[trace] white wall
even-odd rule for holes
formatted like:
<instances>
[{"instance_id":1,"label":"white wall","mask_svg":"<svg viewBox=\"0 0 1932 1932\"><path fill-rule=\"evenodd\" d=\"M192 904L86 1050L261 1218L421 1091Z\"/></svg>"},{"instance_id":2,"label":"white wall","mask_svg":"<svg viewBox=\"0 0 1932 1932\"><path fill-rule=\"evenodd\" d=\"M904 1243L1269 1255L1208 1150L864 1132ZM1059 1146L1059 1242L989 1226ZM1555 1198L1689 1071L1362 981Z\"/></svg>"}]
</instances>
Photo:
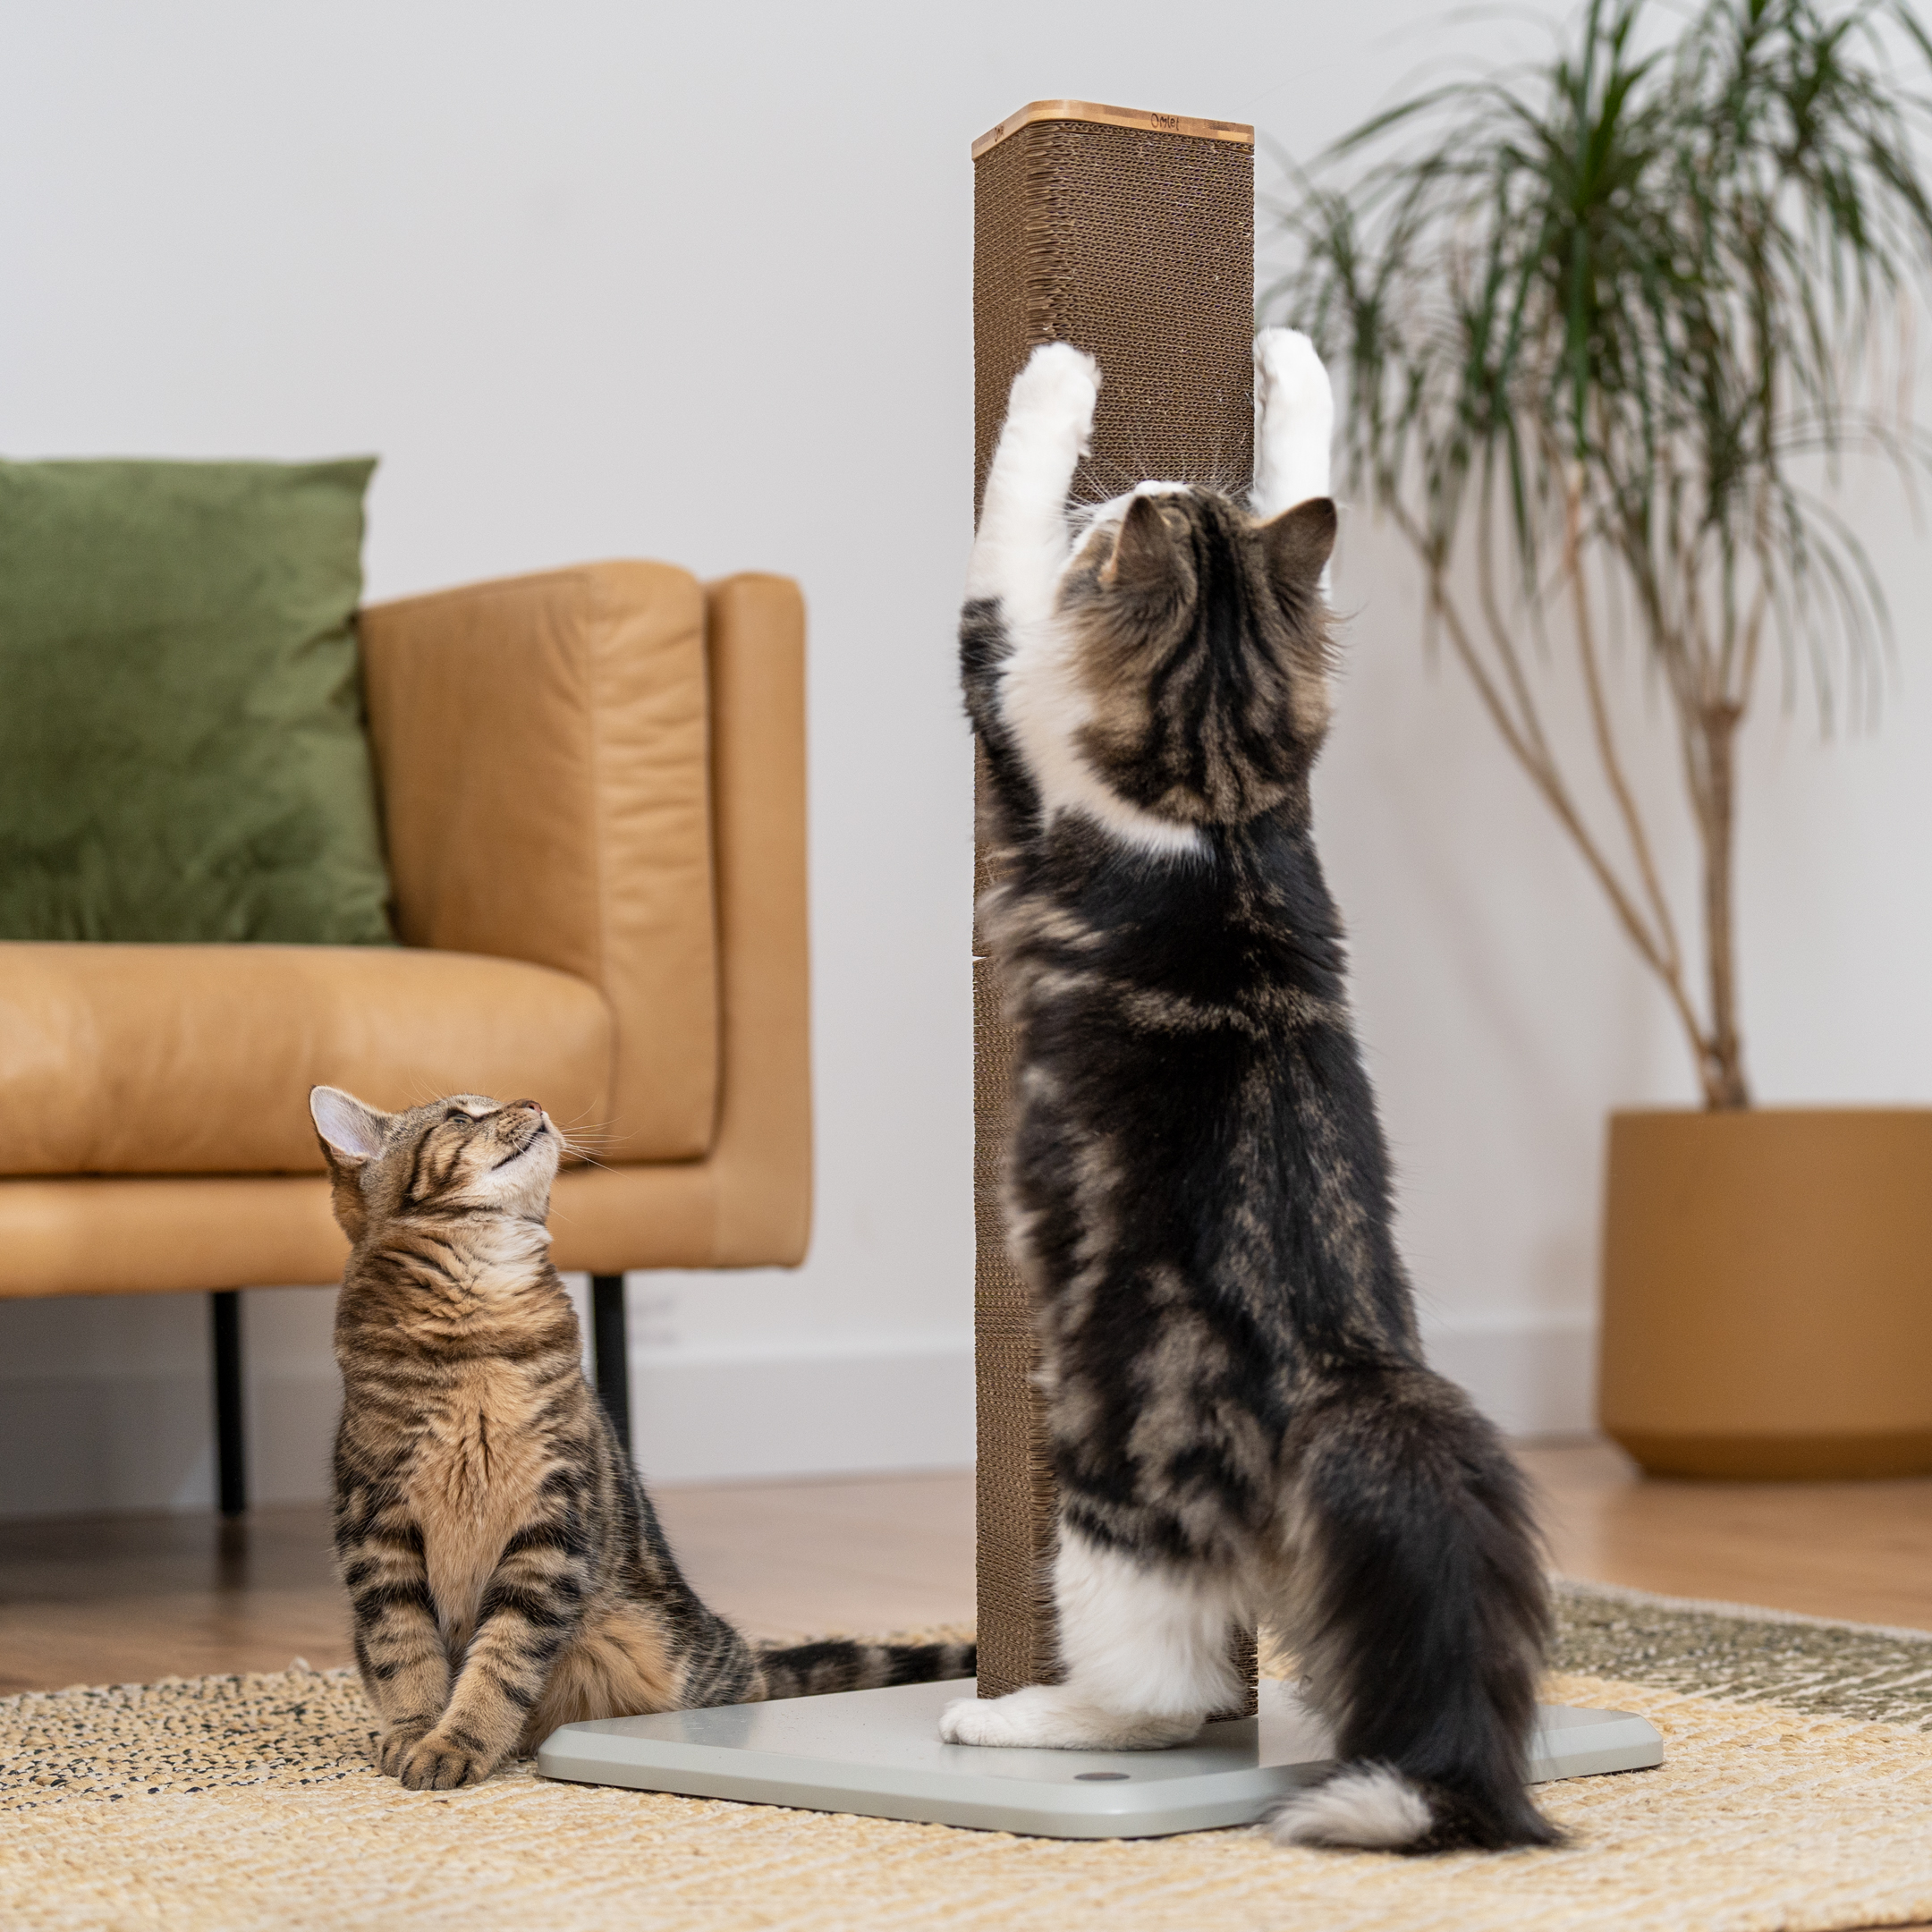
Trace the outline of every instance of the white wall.
<instances>
[{"instance_id":1,"label":"white wall","mask_svg":"<svg viewBox=\"0 0 1932 1932\"><path fill-rule=\"evenodd\" d=\"M700 9L560 0L541 8L439 0L12 8L0 26L0 442L5 454L380 454L367 563L373 597L616 553L797 573L809 594L819 1189L815 1253L797 1275L637 1278L631 1286L645 1464L664 1476L959 1462L970 1452L969 754L953 690L950 631L970 520L970 138L1021 102L1061 94L1244 118L1304 156L1385 98L1431 52L1504 52L1527 30L1491 20L1445 27L1428 0L1369 0L1349 9L987 0L939 9L844 0ZM1682 1052L1585 880L1453 676L1424 664L1411 573L1384 537L1351 528L1337 595L1353 611L1350 674L1318 796L1326 858L1354 933L1360 1006L1404 1179L1405 1228L1442 1361L1520 1427L1585 1421L1601 1116L1613 1103L1690 1097ZM1806 724L1763 733L1750 765L1744 835L1747 1017L1767 1098L1929 1097L1932 1027L1926 1015L1928 667L1915 618L1928 585L1913 536L1893 516L1878 538L1903 624L1901 692L1879 739L1819 753ZM0 1305L0 1511L196 1504L208 1496L203 1309L199 1301ZM324 1293L289 1290L249 1297L262 1495L319 1494L332 1386Z\"/></svg>"}]
</instances>

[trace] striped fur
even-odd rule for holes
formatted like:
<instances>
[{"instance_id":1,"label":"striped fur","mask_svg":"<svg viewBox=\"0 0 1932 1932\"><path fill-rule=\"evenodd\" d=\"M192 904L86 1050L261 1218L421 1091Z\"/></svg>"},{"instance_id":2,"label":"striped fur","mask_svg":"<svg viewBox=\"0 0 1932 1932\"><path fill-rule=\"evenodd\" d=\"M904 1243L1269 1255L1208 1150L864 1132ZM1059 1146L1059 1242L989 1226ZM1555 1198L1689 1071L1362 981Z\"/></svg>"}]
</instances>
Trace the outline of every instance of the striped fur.
<instances>
[{"instance_id":1,"label":"striped fur","mask_svg":"<svg viewBox=\"0 0 1932 1932\"><path fill-rule=\"evenodd\" d=\"M465 1094L391 1116L325 1087L310 1101L331 1173L335 1216L353 1243L338 1301L335 1343L345 1393L335 1456L335 1538L339 1570L352 1601L357 1666L382 1724L376 1762L411 1789L464 1787L570 1721L964 1675L975 1667L970 1646L825 1643L756 1649L691 1589L581 1368L580 1326L548 1255L547 1199L564 1144L539 1106Z\"/></svg>"},{"instance_id":2,"label":"striped fur","mask_svg":"<svg viewBox=\"0 0 1932 1932\"><path fill-rule=\"evenodd\" d=\"M1555 1835L1524 1794L1524 1767L1547 1605L1524 1486L1496 1430L1423 1360L1411 1285L1394 1239L1390 1161L1348 1007L1342 928L1311 836L1309 775L1329 720L1331 641L1322 585L1337 526L1326 495L1281 501L1326 475L1327 382L1307 339L1279 330L1256 345L1263 469L1252 505L1200 488L1148 484L1076 522L1066 500L1100 378L1089 358L1062 343L1039 349L1017 379L987 484L962 621L962 682L984 764L981 837L993 860L979 927L1000 961L1021 1051L1008 1190L1015 1253L1032 1292L1060 1512L1055 1585L1063 1682L948 1707L941 1734L962 1744L1141 1748L1180 1741L1229 1698L1228 1623L1258 1617L1291 1637L1343 1761L1331 1788L1292 1801L1276 1826L1284 1839L1414 1851L1546 1843Z\"/></svg>"}]
</instances>

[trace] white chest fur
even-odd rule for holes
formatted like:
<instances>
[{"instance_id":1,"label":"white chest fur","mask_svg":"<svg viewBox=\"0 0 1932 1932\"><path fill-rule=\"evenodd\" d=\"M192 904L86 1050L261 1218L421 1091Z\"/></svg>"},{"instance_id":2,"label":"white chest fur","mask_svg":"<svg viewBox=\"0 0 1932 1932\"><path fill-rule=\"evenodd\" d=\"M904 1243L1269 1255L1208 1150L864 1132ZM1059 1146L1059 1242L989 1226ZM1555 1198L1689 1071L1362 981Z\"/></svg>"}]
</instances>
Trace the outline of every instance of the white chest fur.
<instances>
[{"instance_id":1,"label":"white chest fur","mask_svg":"<svg viewBox=\"0 0 1932 1932\"><path fill-rule=\"evenodd\" d=\"M1105 783L1080 750L1080 739L1092 716L1091 699L1083 689L1066 629L1049 614L1013 625L1013 649L999 684L1001 716L1039 793L1044 816L1049 822L1063 811L1078 811L1122 843L1144 852L1161 854L1198 853L1205 849L1199 829L1146 812L1122 797Z\"/></svg>"}]
</instances>

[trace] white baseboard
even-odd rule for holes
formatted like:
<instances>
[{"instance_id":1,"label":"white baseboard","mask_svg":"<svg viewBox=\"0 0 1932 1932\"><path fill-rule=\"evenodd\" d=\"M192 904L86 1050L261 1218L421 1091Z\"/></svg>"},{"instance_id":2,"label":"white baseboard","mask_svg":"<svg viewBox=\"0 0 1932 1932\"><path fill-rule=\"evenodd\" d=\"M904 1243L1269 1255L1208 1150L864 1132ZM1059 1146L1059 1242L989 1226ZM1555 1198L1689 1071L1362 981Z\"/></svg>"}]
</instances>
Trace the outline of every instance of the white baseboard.
<instances>
[{"instance_id":1,"label":"white baseboard","mask_svg":"<svg viewBox=\"0 0 1932 1932\"><path fill-rule=\"evenodd\" d=\"M1596 1324L1589 1317L1496 1318L1428 1326L1423 1332L1430 1366L1464 1387L1477 1405L1509 1435L1526 1436L1587 1434L1595 1428Z\"/></svg>"},{"instance_id":2,"label":"white baseboard","mask_svg":"<svg viewBox=\"0 0 1932 1932\"><path fill-rule=\"evenodd\" d=\"M631 1363L635 1443L640 1466L657 1484L969 1467L974 1453L971 1340L964 1335L748 1348L634 1348ZM212 1423L205 1374L121 1372L8 1376L0 1388L0 1519L87 1513L208 1509L213 1505ZM1430 1360L1511 1434L1578 1434L1592 1428L1595 1328L1584 1317L1441 1323L1425 1333ZM266 1371L250 1375L248 1402L250 1494L263 1504L321 1501L328 1495L328 1453L339 1394L332 1367L312 1372Z\"/></svg>"},{"instance_id":3,"label":"white baseboard","mask_svg":"<svg viewBox=\"0 0 1932 1932\"><path fill-rule=\"evenodd\" d=\"M89 1374L8 1376L0 1385L0 1520L54 1515L209 1510L215 1504L214 1418L207 1375L98 1369ZM248 1376L244 1402L248 1479L252 1500L267 1504L325 1501L330 1492L329 1456L340 1396L334 1365L314 1373L257 1372Z\"/></svg>"},{"instance_id":4,"label":"white baseboard","mask_svg":"<svg viewBox=\"0 0 1932 1932\"><path fill-rule=\"evenodd\" d=\"M634 1446L640 1467L654 1484L967 1467L974 1457L974 1384L970 1339L962 1337L882 1343L874 1349L832 1345L789 1350L674 1350L633 1352L631 1362Z\"/></svg>"},{"instance_id":5,"label":"white baseboard","mask_svg":"<svg viewBox=\"0 0 1932 1932\"><path fill-rule=\"evenodd\" d=\"M640 1466L654 1482L699 1481L966 1466L973 1457L973 1385L970 1340L805 1350L634 1351L631 1365L635 1442ZM1436 1325L1425 1335L1431 1365L1466 1388L1478 1405L1512 1436L1582 1434L1593 1428L1595 1326L1587 1318L1496 1318Z\"/></svg>"}]
</instances>

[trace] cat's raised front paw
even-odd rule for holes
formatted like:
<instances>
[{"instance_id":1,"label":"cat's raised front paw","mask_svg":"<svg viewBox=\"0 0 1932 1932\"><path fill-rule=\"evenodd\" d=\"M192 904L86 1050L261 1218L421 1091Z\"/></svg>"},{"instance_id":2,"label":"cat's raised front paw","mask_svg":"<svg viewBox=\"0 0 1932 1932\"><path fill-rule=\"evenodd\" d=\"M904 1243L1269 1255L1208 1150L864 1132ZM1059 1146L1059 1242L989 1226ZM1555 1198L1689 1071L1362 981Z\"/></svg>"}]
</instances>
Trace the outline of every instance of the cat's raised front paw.
<instances>
[{"instance_id":1,"label":"cat's raised front paw","mask_svg":"<svg viewBox=\"0 0 1932 1932\"><path fill-rule=\"evenodd\" d=\"M402 1785L410 1790L452 1790L482 1783L495 1767L497 1759L432 1732L422 1738L404 1757L399 1774Z\"/></svg>"},{"instance_id":2,"label":"cat's raised front paw","mask_svg":"<svg viewBox=\"0 0 1932 1932\"><path fill-rule=\"evenodd\" d=\"M1328 375L1310 338L1300 330L1277 326L1263 331L1255 338L1254 353L1257 400L1265 413L1276 409L1292 416L1317 404L1333 406Z\"/></svg>"},{"instance_id":3,"label":"cat's raised front paw","mask_svg":"<svg viewBox=\"0 0 1932 1932\"><path fill-rule=\"evenodd\" d=\"M1049 343L1037 346L1015 378L1009 400L1008 421L1076 435L1083 450L1089 436L1101 373L1093 356L1066 343Z\"/></svg>"}]
</instances>

